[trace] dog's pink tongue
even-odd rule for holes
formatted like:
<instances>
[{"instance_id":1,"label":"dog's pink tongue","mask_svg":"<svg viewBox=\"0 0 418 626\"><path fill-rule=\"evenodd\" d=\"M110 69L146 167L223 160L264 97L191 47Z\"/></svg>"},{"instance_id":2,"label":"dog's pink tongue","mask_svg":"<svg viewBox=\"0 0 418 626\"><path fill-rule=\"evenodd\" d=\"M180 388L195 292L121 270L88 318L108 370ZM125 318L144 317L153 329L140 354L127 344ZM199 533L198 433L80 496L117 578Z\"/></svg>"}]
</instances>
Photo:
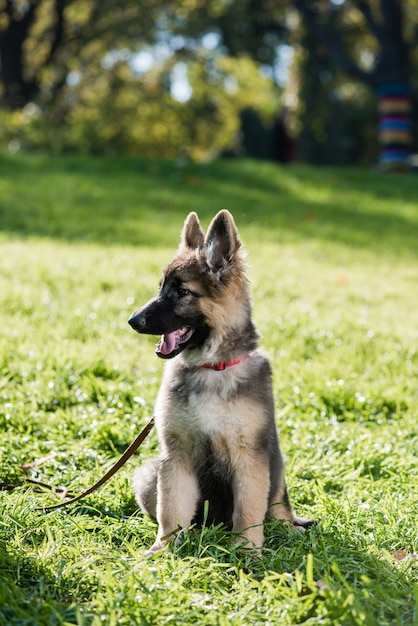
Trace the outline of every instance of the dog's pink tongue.
<instances>
[{"instance_id":1,"label":"dog's pink tongue","mask_svg":"<svg viewBox=\"0 0 418 626\"><path fill-rule=\"evenodd\" d=\"M159 345L159 350L163 355L167 355L171 353L175 348L176 342L176 334L177 333L173 332L162 336Z\"/></svg>"}]
</instances>

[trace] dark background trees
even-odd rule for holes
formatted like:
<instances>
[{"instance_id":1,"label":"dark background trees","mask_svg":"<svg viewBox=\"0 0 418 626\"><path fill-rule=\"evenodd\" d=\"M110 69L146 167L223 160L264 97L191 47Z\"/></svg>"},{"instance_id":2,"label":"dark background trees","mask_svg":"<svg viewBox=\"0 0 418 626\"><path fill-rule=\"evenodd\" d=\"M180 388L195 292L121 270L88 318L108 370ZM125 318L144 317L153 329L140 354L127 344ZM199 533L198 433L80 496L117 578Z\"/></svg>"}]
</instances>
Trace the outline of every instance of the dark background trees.
<instances>
[{"instance_id":1,"label":"dark background trees","mask_svg":"<svg viewBox=\"0 0 418 626\"><path fill-rule=\"evenodd\" d=\"M289 130L297 142L298 159L319 164L352 164L369 165L379 160L384 167L403 167L410 151L418 149L414 128L416 81L412 68L417 67L418 0L335 1L325 0L233 0L225 4L214 0L190 0L186 3L167 0L149 0L140 3L127 0L0 0L0 128L3 132L3 146L103 152L123 152L153 156L186 156L203 160L224 152L266 158L271 155L269 134L284 102L290 109ZM294 54L288 79L284 80L283 51Z\"/></svg>"},{"instance_id":2,"label":"dark background trees","mask_svg":"<svg viewBox=\"0 0 418 626\"><path fill-rule=\"evenodd\" d=\"M86 62L100 61L108 51L126 46L134 48L155 41L159 11L158 3L151 0L139 3L114 0L0 0L0 78L2 87L1 98L3 105L10 109L20 109L33 100L40 100L46 105L52 104L65 85L68 75L81 57Z\"/></svg>"},{"instance_id":3,"label":"dark background trees","mask_svg":"<svg viewBox=\"0 0 418 626\"><path fill-rule=\"evenodd\" d=\"M416 4L391 0L381 0L374 2L354 0L336 5L332 3L316 2L309 0L294 0L294 4L302 18L304 31L317 41L312 43L314 51L321 45L327 50L337 70L375 91L379 118L380 166L389 169L406 168L411 151L413 139L412 130L413 88L411 81L412 54L416 48L416 23L410 19L416 17Z\"/></svg>"}]
</instances>

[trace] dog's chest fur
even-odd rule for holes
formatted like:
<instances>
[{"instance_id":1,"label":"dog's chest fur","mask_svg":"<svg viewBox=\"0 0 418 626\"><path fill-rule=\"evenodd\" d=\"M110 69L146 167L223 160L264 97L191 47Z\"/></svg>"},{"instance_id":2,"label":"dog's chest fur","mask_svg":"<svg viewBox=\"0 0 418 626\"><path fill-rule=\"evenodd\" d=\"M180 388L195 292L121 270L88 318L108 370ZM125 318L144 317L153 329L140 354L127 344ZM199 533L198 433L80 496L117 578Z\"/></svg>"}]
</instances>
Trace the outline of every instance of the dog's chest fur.
<instances>
[{"instance_id":1,"label":"dog's chest fur","mask_svg":"<svg viewBox=\"0 0 418 626\"><path fill-rule=\"evenodd\" d=\"M167 363L156 406L156 422L163 453L174 449L178 450L180 441L183 452L191 454L201 454L201 447L209 442L212 449L218 458L229 456L231 448L256 446L266 428L265 395L263 404L257 401L258 394L254 394L252 388L257 386L258 375L253 378L253 372L258 372L265 359L261 354L253 353L246 360L239 364L220 372L203 368L188 369L173 362Z\"/></svg>"}]
</instances>

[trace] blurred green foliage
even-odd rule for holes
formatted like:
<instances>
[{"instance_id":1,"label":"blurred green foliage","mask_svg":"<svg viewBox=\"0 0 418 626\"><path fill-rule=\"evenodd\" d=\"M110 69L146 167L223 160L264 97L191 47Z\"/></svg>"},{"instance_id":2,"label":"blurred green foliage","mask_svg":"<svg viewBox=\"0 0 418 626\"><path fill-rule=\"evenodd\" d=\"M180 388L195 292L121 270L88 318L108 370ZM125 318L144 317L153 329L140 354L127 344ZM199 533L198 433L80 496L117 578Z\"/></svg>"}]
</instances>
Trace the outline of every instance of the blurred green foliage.
<instances>
[{"instance_id":1,"label":"blurred green foliage","mask_svg":"<svg viewBox=\"0 0 418 626\"><path fill-rule=\"evenodd\" d=\"M0 149L105 154L125 154L144 157L188 158L204 162L220 154L266 158L269 152L269 131L283 102L283 88L279 75L280 46L287 44L295 52L284 96L290 97L292 113L291 131L298 140L299 159L319 164L373 164L377 155L376 108L374 92L338 69L331 53L300 20L294 2L260 0L147 0L138 4L129 0L17 0L0 2ZM305 3L317 11L333 12L354 62L366 67L379 52L366 22L353 3L310 0ZM417 67L416 34L418 19L418 0L405 0L405 39L411 48L412 66ZM379 19L379 1L370 1L372 13ZM417 72L412 72L412 91L418 92Z\"/></svg>"},{"instance_id":2,"label":"blurred green foliage","mask_svg":"<svg viewBox=\"0 0 418 626\"><path fill-rule=\"evenodd\" d=\"M43 0L27 5L36 9L22 45L19 71L7 64L7 54L0 55L3 107L0 111L0 146L13 152L22 149L40 149L53 152L118 153L149 157L163 156L168 158L185 157L200 161L208 160L225 150L235 150L239 142L241 109L251 107L268 121L277 107L278 91L271 78L260 73L258 63L245 53L235 56L215 50L202 39L203 25L198 17L193 23L193 12L203 1L174 3L157 0L139 4L125 0L117 3L74 0L64 3L65 9L60 16L58 2ZM0 48L13 23L18 27L30 12L24 4L16 3L14 10L0 0ZM190 15L192 37L175 35L180 23L187 30ZM7 68L15 70L15 82L10 86L5 77ZM176 81L187 94L179 97L173 91Z\"/></svg>"}]
</instances>

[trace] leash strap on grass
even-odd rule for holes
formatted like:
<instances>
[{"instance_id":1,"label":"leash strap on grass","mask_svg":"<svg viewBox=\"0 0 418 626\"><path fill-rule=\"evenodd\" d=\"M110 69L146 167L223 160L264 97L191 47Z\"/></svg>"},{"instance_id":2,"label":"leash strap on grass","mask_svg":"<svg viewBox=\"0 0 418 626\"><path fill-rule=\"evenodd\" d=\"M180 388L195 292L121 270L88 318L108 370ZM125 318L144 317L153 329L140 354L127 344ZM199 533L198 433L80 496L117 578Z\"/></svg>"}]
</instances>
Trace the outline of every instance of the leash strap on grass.
<instances>
[{"instance_id":1,"label":"leash strap on grass","mask_svg":"<svg viewBox=\"0 0 418 626\"><path fill-rule=\"evenodd\" d=\"M63 502L57 504L44 507L38 507L34 510L42 511L46 513L56 509L61 508L76 502L97 490L100 487L112 477L128 460L136 451L146 438L154 426L154 418L152 418L135 439L112 468L100 479L92 486L77 496Z\"/></svg>"}]
</instances>

